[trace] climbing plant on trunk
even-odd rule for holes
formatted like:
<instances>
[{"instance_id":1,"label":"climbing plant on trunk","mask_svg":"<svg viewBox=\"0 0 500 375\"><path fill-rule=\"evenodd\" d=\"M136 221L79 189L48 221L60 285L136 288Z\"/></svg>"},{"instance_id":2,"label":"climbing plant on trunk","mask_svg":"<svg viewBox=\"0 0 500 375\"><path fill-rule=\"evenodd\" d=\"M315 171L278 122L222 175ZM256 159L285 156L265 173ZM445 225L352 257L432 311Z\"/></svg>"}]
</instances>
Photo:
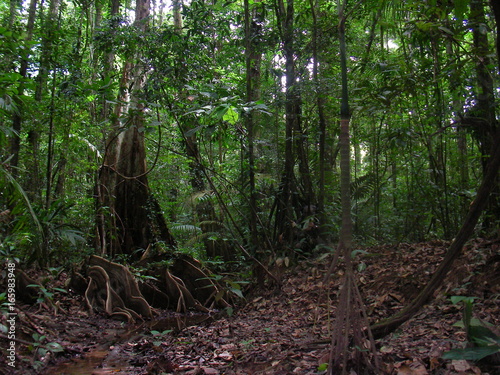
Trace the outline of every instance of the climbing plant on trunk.
<instances>
[{"instance_id":1,"label":"climbing plant on trunk","mask_svg":"<svg viewBox=\"0 0 500 375\"><path fill-rule=\"evenodd\" d=\"M106 152L102 165L99 170L98 182L96 187L97 205L97 247L102 255L114 256L118 254L126 254L138 258L157 240L164 241L171 245L175 244L172 238L160 238L169 233L163 220L158 220L158 210L150 191L148 181L148 171L146 167L146 153L144 136L145 122L145 105L141 96L147 77L147 68L141 61L140 54L138 50L123 65L119 94L113 117L113 127L106 146ZM150 5L148 0L137 0L134 25L139 33L145 33L147 29ZM155 226L160 236L156 238L154 231Z\"/></svg>"}]
</instances>

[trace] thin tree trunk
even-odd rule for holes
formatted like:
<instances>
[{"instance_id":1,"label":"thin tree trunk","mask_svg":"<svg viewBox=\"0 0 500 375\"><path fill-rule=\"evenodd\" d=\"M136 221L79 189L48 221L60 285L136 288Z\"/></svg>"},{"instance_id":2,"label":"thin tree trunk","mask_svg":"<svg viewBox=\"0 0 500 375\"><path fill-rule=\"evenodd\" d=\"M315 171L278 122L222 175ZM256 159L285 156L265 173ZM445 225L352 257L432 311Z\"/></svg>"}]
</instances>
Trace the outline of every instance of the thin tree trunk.
<instances>
[{"instance_id":1,"label":"thin tree trunk","mask_svg":"<svg viewBox=\"0 0 500 375\"><path fill-rule=\"evenodd\" d=\"M56 69L54 69L52 78L53 82L51 92L51 96L49 114L49 125L48 138L47 153L46 176L46 183L45 208L48 210L50 207L52 200L52 188L53 166L55 134L54 126L55 116L56 74Z\"/></svg>"},{"instance_id":2,"label":"thin tree trunk","mask_svg":"<svg viewBox=\"0 0 500 375\"><path fill-rule=\"evenodd\" d=\"M301 98L300 89L297 83L297 77L295 65L295 54L294 23L295 13L293 0L288 1L285 6L284 0L276 0L276 17L281 36L285 58L286 92L285 115L286 128L285 133L285 155L284 170L276 198L276 210L274 234L280 244L293 244L294 236L293 224L296 219L294 213L300 218L304 207L309 207L315 203L314 195L307 157L306 137L301 127ZM295 165L295 156L297 157L301 183L304 193L301 198L297 192L294 169Z\"/></svg>"},{"instance_id":3,"label":"thin tree trunk","mask_svg":"<svg viewBox=\"0 0 500 375\"><path fill-rule=\"evenodd\" d=\"M361 371L379 373L379 364L374 341L371 333L365 308L356 282L351 258L352 238L351 194L350 190L351 178L350 169L351 165L350 156L350 111L349 106L347 60L345 33L347 0L339 5L339 23L338 27L340 48L341 82L340 131L340 161L341 173L340 180L342 215L342 221L339 242L335 256L329 271L331 273L340 255L344 257L346 266L339 298L334 325L332 329L332 333L328 374L332 375L338 373L347 374L350 366ZM361 350L367 340L371 344L368 352ZM352 356L354 363L349 363Z\"/></svg>"},{"instance_id":4,"label":"thin tree trunk","mask_svg":"<svg viewBox=\"0 0 500 375\"><path fill-rule=\"evenodd\" d=\"M246 100L248 103L255 102L260 99L260 67L262 54L258 51L258 45L256 41L259 39L260 29L259 21L255 10L251 11L249 1L244 0L245 16L245 46L246 68ZM249 220L250 242L254 251L258 247L257 214L258 210L255 181L255 157L254 142L256 122L258 117L256 112L252 111L245 115L245 122L247 131L248 163L249 201Z\"/></svg>"},{"instance_id":5,"label":"thin tree trunk","mask_svg":"<svg viewBox=\"0 0 500 375\"><path fill-rule=\"evenodd\" d=\"M316 11L319 7L319 1L310 0L311 12L313 20L313 37L312 41L313 57L313 78L316 88L316 102L318 109L319 152L319 166L318 189L317 204L320 226L322 231L321 225L326 223L326 218L324 210L325 202L325 184L327 164L326 161L326 132L327 132L324 100L321 82L319 78L319 67L320 65L318 49L319 29Z\"/></svg>"},{"instance_id":6,"label":"thin tree trunk","mask_svg":"<svg viewBox=\"0 0 500 375\"><path fill-rule=\"evenodd\" d=\"M342 222L339 243L339 247L345 250L348 255L352 245L352 226L350 185L351 181L350 170L350 133L349 129L350 121L350 114L348 92L347 63L345 35L345 19L343 14L340 15L339 32L340 51L341 73L341 83L342 87L340 117L340 142L341 192ZM343 4L343 10L347 4Z\"/></svg>"},{"instance_id":7,"label":"thin tree trunk","mask_svg":"<svg viewBox=\"0 0 500 375\"><path fill-rule=\"evenodd\" d=\"M297 114L296 111L295 74L293 40L294 0L289 0L285 6L284 0L277 0L276 5L276 16L282 39L285 58L286 92L286 100L285 109L286 117L284 169L276 199L276 210L274 235L280 243L291 243L293 239L293 234L291 224L294 220L293 215L293 206L292 197L293 193L294 171L293 134Z\"/></svg>"},{"instance_id":8,"label":"thin tree trunk","mask_svg":"<svg viewBox=\"0 0 500 375\"><path fill-rule=\"evenodd\" d=\"M21 100L17 105L17 111L13 112L12 122L12 126L14 133L10 141L10 150L12 157L9 164L12 166L12 175L16 177L18 172L17 168L19 163L20 141L20 135L22 130L22 126L24 111L24 105ZM28 42L32 40L37 6L37 0L31 0L29 7L28 20L26 28L26 36L25 41ZM27 76L29 54L26 51L26 55L21 57L19 73L23 79ZM24 95L24 80L21 80L18 90L20 96Z\"/></svg>"},{"instance_id":9,"label":"thin tree trunk","mask_svg":"<svg viewBox=\"0 0 500 375\"><path fill-rule=\"evenodd\" d=\"M172 3L173 14L174 22L174 26L177 32L181 32L182 30L182 16L181 12L182 8L182 0L173 0Z\"/></svg>"}]
</instances>

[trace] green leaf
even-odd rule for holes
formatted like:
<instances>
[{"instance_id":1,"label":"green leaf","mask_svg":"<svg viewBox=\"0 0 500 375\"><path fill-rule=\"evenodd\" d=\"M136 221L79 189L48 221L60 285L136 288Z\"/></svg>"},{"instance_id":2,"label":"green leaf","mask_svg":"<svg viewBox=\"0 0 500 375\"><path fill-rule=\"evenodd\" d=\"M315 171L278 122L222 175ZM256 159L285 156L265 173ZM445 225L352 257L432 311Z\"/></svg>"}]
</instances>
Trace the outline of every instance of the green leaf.
<instances>
[{"instance_id":1,"label":"green leaf","mask_svg":"<svg viewBox=\"0 0 500 375\"><path fill-rule=\"evenodd\" d=\"M231 124L231 125L235 125L237 122L239 118L239 114L235 111L234 107L229 107L223 117L223 120Z\"/></svg>"},{"instance_id":2,"label":"green leaf","mask_svg":"<svg viewBox=\"0 0 500 375\"><path fill-rule=\"evenodd\" d=\"M241 290L236 288L230 288L230 291L237 295L238 297L243 298L244 298L243 294Z\"/></svg>"},{"instance_id":3,"label":"green leaf","mask_svg":"<svg viewBox=\"0 0 500 375\"><path fill-rule=\"evenodd\" d=\"M199 130L203 128L203 126L199 126L192 128L185 132L185 136L187 137L191 137L193 135Z\"/></svg>"},{"instance_id":4,"label":"green leaf","mask_svg":"<svg viewBox=\"0 0 500 375\"><path fill-rule=\"evenodd\" d=\"M55 342L52 342L47 344L46 343L45 347L52 352L54 352L55 353L64 351L64 349L59 343Z\"/></svg>"},{"instance_id":5,"label":"green leaf","mask_svg":"<svg viewBox=\"0 0 500 375\"><path fill-rule=\"evenodd\" d=\"M450 299L452 303L453 304L455 305L463 301L468 298L470 297L458 296L451 296Z\"/></svg>"},{"instance_id":6,"label":"green leaf","mask_svg":"<svg viewBox=\"0 0 500 375\"><path fill-rule=\"evenodd\" d=\"M469 339L477 345L484 347L493 344L500 346L500 338L493 331L486 327L482 325L471 325L468 332L469 334Z\"/></svg>"},{"instance_id":7,"label":"green leaf","mask_svg":"<svg viewBox=\"0 0 500 375\"><path fill-rule=\"evenodd\" d=\"M326 371L328 368L328 363L323 363L319 365L317 369L319 371Z\"/></svg>"},{"instance_id":8,"label":"green leaf","mask_svg":"<svg viewBox=\"0 0 500 375\"><path fill-rule=\"evenodd\" d=\"M464 16L467 11L467 7L469 2L468 0L454 0L455 10L455 16L458 22L462 23Z\"/></svg>"},{"instance_id":9,"label":"green leaf","mask_svg":"<svg viewBox=\"0 0 500 375\"><path fill-rule=\"evenodd\" d=\"M353 250L351 253L351 258L355 258L358 254L366 255L370 254L368 252L364 250L359 249L357 250Z\"/></svg>"},{"instance_id":10,"label":"green leaf","mask_svg":"<svg viewBox=\"0 0 500 375\"><path fill-rule=\"evenodd\" d=\"M490 355L500 352L500 346L491 346L489 347L479 347L459 349L453 349L443 354L442 358L450 360L465 360L478 361Z\"/></svg>"}]
</instances>

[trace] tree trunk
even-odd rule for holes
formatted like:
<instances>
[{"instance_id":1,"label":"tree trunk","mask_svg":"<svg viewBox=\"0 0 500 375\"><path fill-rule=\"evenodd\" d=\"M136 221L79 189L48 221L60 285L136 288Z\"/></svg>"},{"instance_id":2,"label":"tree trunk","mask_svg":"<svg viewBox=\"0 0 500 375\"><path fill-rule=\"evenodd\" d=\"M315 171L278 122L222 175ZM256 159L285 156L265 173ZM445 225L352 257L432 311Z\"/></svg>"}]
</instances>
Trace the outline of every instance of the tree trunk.
<instances>
[{"instance_id":1,"label":"tree trunk","mask_svg":"<svg viewBox=\"0 0 500 375\"><path fill-rule=\"evenodd\" d=\"M276 209L274 234L278 242L291 244L293 240L292 223L294 219L292 209L293 205L292 198L293 194L294 172L293 131L295 127L294 123L296 120L296 95L294 58L293 37L294 1L289 0L285 9L285 3L281 0L277 1L276 13L278 25L281 35L285 57L286 91L286 102L285 106L286 118L284 169L276 199Z\"/></svg>"},{"instance_id":2,"label":"tree trunk","mask_svg":"<svg viewBox=\"0 0 500 375\"><path fill-rule=\"evenodd\" d=\"M479 144L479 148L482 154L483 175L485 173L492 147L494 136L498 129L495 111L495 106L493 74L490 68L491 62L490 54L491 54L488 38L488 34L483 31L484 24L486 24L485 12L483 3L479 0L472 0L470 3L470 15L469 20L471 24L473 36L473 53L476 59L476 77L477 81L476 96L477 103L469 118L473 131L475 137ZM483 230L485 234L497 229L498 224L497 220L500 215L500 178L492 183L495 185L487 204L483 220ZM493 9L495 9L495 2L492 1Z\"/></svg>"},{"instance_id":3,"label":"tree trunk","mask_svg":"<svg viewBox=\"0 0 500 375\"><path fill-rule=\"evenodd\" d=\"M460 229L447 252L443 260L424 289L420 293L408 306L394 316L383 321L375 324L371 328L375 337L382 337L392 332L416 314L432 297L435 292L443 282L446 276L452 268L455 260L460 256L463 246L472 234L477 223L484 209L487 207L491 192L498 186L497 182L499 178L500 164L500 131L496 131L491 141L492 146L489 152L490 157L484 171L483 178L474 200L471 204L467 215ZM498 30L500 23L500 6L497 1L492 0L491 3L494 13L497 27L497 36L496 50L498 61L500 61L500 30ZM498 69L500 73L500 67Z\"/></svg>"},{"instance_id":4,"label":"tree trunk","mask_svg":"<svg viewBox=\"0 0 500 375\"><path fill-rule=\"evenodd\" d=\"M312 0L310 0L311 12L313 23L312 47L313 51L313 79L316 90L316 102L318 109L318 115L319 147L318 184L317 208L320 226L320 231L323 231L321 226L327 222L324 210L325 206L325 189L327 164L326 149L326 141L327 123L325 113L325 101L323 97L323 90L319 76L319 68L320 64L318 48L319 38L319 30L317 12L319 8L319 2Z\"/></svg>"},{"instance_id":5,"label":"tree trunk","mask_svg":"<svg viewBox=\"0 0 500 375\"><path fill-rule=\"evenodd\" d=\"M261 29L256 11L250 9L249 0L244 0L245 14L245 46L246 68L246 99L247 103L255 102L260 99L260 67L262 55L259 51L258 41L260 37ZM245 115L245 121L247 132L248 173L249 191L249 221L250 241L253 252L258 247L257 216L258 209L255 182L255 159L254 142L257 113L252 111Z\"/></svg>"},{"instance_id":6,"label":"tree trunk","mask_svg":"<svg viewBox=\"0 0 500 375\"><path fill-rule=\"evenodd\" d=\"M159 214L149 189L146 166L146 156L143 131L145 123L144 107L140 100L141 92L146 80L147 72L140 62L140 57L136 56L134 61L124 63L120 87L120 93L115 110L114 131L109 138L103 163L100 169L96 191L98 201L97 220L97 245L102 255L114 256L118 254L126 254L137 260L157 240L165 241L168 245L175 246L175 242L170 236L164 222L157 219ZM149 0L136 0L136 23L141 33L146 30L149 13Z\"/></svg>"},{"instance_id":7,"label":"tree trunk","mask_svg":"<svg viewBox=\"0 0 500 375\"><path fill-rule=\"evenodd\" d=\"M375 344L371 333L365 308L356 281L351 258L352 240L352 231L353 227L351 214L350 135L349 125L351 116L349 106L346 44L345 37L346 15L345 15L347 0L339 5L339 23L338 28L339 32L341 79L340 134L340 160L341 174L340 178L341 190L342 220L339 242L335 256L329 271L331 273L340 255L344 257L346 266L336 311L336 315L332 333L328 371L329 375L340 373L347 375L349 368L356 369L358 373L378 373L379 367ZM371 344L368 351L361 350L367 341Z\"/></svg>"},{"instance_id":8,"label":"tree trunk","mask_svg":"<svg viewBox=\"0 0 500 375\"><path fill-rule=\"evenodd\" d=\"M276 17L281 36L285 58L286 92L285 114L286 118L285 145L285 155L284 170L275 201L275 219L274 236L279 244L286 246L294 245L295 230L296 220L300 220L305 207L310 207L315 204L313 190L307 157L306 137L301 127L301 98L300 89L297 83L297 77L295 65L295 54L294 23L295 13L293 0L288 1L285 6L284 1L280 0L276 2ZM296 156L299 163L300 179L303 189L301 197L297 188L296 177L294 172L295 162Z\"/></svg>"},{"instance_id":9,"label":"tree trunk","mask_svg":"<svg viewBox=\"0 0 500 375\"><path fill-rule=\"evenodd\" d=\"M23 116L23 109L24 105L22 101L17 102L17 111L14 111L12 119L12 126L14 133L10 141L10 150L12 157L9 164L12 166L12 175L17 177L17 169L19 162L20 140L20 136L22 128ZM30 0L28 19L26 30L27 32L25 40L28 42L32 40L36 14L37 0ZM28 53L26 55L21 57L19 73L23 79L27 76L28 62L29 57ZM22 80L19 85L18 92L20 96L24 95L24 83Z\"/></svg>"}]
</instances>

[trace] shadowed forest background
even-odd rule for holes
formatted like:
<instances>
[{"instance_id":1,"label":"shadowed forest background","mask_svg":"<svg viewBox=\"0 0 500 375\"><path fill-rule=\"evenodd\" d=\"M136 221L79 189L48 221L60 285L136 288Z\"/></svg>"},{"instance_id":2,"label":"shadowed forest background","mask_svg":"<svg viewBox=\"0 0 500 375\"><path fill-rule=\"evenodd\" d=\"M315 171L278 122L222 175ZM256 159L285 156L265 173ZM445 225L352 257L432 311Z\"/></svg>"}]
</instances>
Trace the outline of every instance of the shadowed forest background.
<instances>
[{"instance_id":1,"label":"shadowed forest background","mask_svg":"<svg viewBox=\"0 0 500 375\"><path fill-rule=\"evenodd\" d=\"M352 332L351 343L333 335L328 363L345 371L352 360L345 357L348 345L372 341L359 363L368 363L367 371L378 372L370 323L376 339L388 334L422 308L444 281L469 238L488 242L468 247L480 250L496 273L500 232L500 134L498 122L499 81L497 24L500 8L496 1L464 0L442 1L209 0L176 1L64 0L0 0L0 252L2 259L16 263L17 298L25 304L58 312L58 299L68 299L68 290L78 293L83 308L130 322L153 317L158 308L181 312L234 311L248 294L258 299L258 290L287 288L284 274L311 261L325 278L314 282L328 284L330 277L339 276L349 296L340 294L337 315L338 331ZM393 327L366 315L357 286L370 260L358 261L359 256L388 254L385 246L393 246L398 260L408 243L446 244L439 261L430 253L411 265L441 264L433 279L401 303L411 307ZM499 352L500 340L491 336L488 355ZM498 302L498 279L493 280L489 300ZM463 310L472 308L472 300L462 296ZM65 285L53 284L64 273ZM491 322L498 323L498 310Z\"/></svg>"}]
</instances>

